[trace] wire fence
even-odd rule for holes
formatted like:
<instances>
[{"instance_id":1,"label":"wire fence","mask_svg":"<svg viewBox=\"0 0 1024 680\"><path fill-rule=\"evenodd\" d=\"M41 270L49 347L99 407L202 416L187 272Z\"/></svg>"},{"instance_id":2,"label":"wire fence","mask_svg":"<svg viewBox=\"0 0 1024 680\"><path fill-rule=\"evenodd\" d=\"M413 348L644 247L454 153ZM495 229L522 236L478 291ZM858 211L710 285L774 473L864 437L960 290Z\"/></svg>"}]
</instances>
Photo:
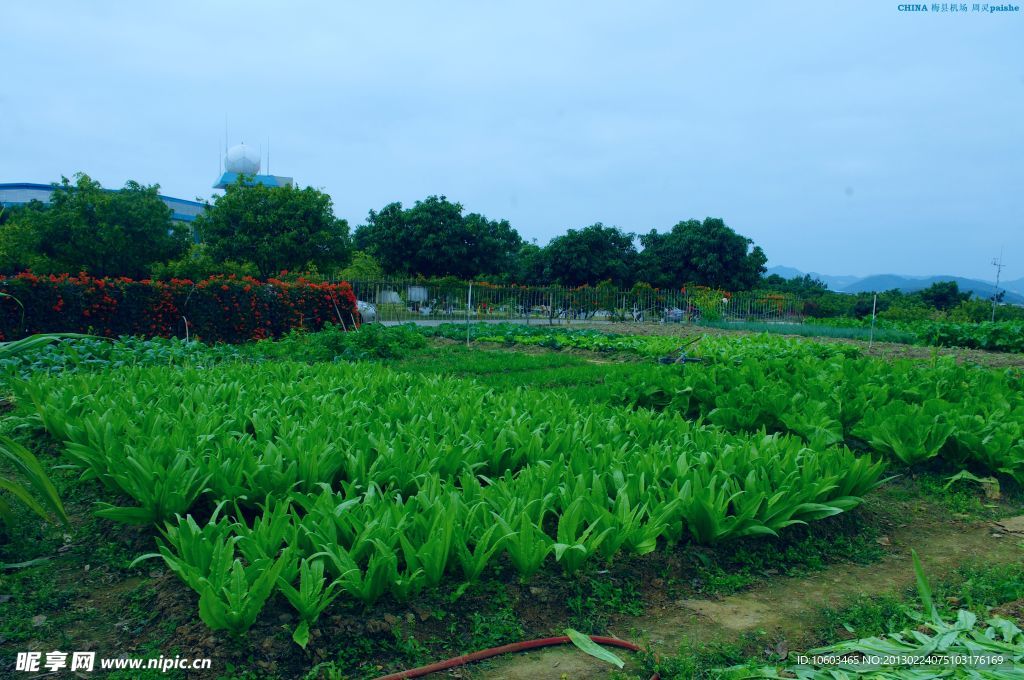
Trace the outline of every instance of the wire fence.
<instances>
[{"instance_id":1,"label":"wire fence","mask_svg":"<svg viewBox=\"0 0 1024 680\"><path fill-rule=\"evenodd\" d=\"M615 322L640 323L684 323L724 321L752 321L786 323L802 322L802 301L792 296L763 292L729 292L700 287L673 289L656 289L642 284L629 289L620 289L607 284L579 287L502 285L448 280L436 281L381 279L381 280L349 280L358 299L362 302L364 319L387 323L404 322L514 321L528 323L561 324Z\"/></svg>"}]
</instances>

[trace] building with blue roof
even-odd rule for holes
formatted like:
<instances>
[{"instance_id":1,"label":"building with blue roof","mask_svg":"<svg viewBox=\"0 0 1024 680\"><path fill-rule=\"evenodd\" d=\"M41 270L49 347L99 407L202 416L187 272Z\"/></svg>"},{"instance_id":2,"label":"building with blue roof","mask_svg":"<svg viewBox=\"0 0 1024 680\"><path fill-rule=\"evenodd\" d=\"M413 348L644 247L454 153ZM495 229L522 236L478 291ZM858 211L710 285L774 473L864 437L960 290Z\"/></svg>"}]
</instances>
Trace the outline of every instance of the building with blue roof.
<instances>
[{"instance_id":1,"label":"building with blue roof","mask_svg":"<svg viewBox=\"0 0 1024 680\"><path fill-rule=\"evenodd\" d=\"M273 187L293 186L293 178L266 174L260 174L261 159L258 151L242 143L227 149L225 155L224 171L212 187L216 189L224 189L228 186L237 182L240 176L244 176L247 184L258 184ZM17 182L15 183L0 183L0 207L15 207L37 201L49 205L53 191L61 189L59 184L49 184ZM207 203L161 195L159 197L172 211L172 220L191 225L206 208ZM193 229L193 237L198 242L198 233ZM106 189L106 191L118 191L115 189Z\"/></svg>"},{"instance_id":2,"label":"building with blue roof","mask_svg":"<svg viewBox=\"0 0 1024 680\"><path fill-rule=\"evenodd\" d=\"M260 153L254 148L241 143L228 149L225 154L224 171L219 179L213 186L217 189L223 189L236 182L240 176L246 176L246 184L258 184L273 187L293 186L293 178L260 173L261 165Z\"/></svg>"},{"instance_id":3,"label":"building with blue roof","mask_svg":"<svg viewBox=\"0 0 1024 680\"><path fill-rule=\"evenodd\" d=\"M49 205L52 193L61 187L57 184L48 184L19 182L17 183L0 183L0 204L4 207L12 207L24 205L34 200ZM172 219L179 222L188 223L194 222L197 216L205 210L205 206L202 202L161 195L159 197L172 210ZM106 191L118 191L113 188Z\"/></svg>"}]
</instances>

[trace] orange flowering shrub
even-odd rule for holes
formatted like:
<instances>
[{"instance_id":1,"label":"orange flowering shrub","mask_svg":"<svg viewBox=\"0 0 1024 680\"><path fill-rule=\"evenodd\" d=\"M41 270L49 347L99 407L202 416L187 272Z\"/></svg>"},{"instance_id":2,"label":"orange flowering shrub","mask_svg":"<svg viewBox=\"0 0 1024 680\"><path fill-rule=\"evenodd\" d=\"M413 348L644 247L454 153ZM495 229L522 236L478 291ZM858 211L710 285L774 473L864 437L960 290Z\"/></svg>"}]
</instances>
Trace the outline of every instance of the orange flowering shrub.
<instances>
[{"instance_id":1,"label":"orange flowering shrub","mask_svg":"<svg viewBox=\"0 0 1024 680\"><path fill-rule=\"evenodd\" d=\"M279 336L294 328L318 330L326 323L351 327L359 321L355 295L348 283L315 283L302 278L286 281L273 278L262 281L248 277L216 276L196 282L185 279L163 281L122 278L93 278L84 274L39 276L26 272L10 277L0 277L0 291L12 297L0 297L0 340L11 340L35 333L52 332L81 332L113 337L121 335L179 337L189 336L212 342L236 343Z\"/></svg>"}]
</instances>

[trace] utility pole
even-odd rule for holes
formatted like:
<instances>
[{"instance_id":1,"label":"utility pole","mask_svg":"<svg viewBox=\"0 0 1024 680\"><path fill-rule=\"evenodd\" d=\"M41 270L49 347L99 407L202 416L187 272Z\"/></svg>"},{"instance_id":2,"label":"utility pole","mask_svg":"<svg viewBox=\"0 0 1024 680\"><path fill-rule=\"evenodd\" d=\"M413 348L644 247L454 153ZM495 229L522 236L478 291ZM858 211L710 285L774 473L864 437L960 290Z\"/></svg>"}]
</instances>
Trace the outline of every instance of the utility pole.
<instances>
[{"instance_id":1,"label":"utility pole","mask_svg":"<svg viewBox=\"0 0 1024 680\"><path fill-rule=\"evenodd\" d=\"M1003 258L1003 248L1001 247L1000 255L998 259L992 259L992 265L996 267L997 273L995 287L995 293L992 300L992 315L991 319L994 323L997 303L999 292L999 286L1001 271L1004 267Z\"/></svg>"}]
</instances>

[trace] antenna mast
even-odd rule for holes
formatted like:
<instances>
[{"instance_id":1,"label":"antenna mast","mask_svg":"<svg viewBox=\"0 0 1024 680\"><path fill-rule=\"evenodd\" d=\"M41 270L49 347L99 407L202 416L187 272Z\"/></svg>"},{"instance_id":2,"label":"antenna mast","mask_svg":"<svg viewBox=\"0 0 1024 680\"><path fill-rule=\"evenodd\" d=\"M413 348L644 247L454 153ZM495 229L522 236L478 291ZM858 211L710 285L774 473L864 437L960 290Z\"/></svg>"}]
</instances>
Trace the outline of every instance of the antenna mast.
<instances>
[{"instance_id":1,"label":"antenna mast","mask_svg":"<svg viewBox=\"0 0 1024 680\"><path fill-rule=\"evenodd\" d=\"M995 314L997 303L999 296L999 286L1001 271L1005 266L1003 262L1003 247L1001 247L999 259L993 259L991 264L996 267L997 273L995 285L995 293L992 299L992 313L991 320L995 322Z\"/></svg>"}]
</instances>

